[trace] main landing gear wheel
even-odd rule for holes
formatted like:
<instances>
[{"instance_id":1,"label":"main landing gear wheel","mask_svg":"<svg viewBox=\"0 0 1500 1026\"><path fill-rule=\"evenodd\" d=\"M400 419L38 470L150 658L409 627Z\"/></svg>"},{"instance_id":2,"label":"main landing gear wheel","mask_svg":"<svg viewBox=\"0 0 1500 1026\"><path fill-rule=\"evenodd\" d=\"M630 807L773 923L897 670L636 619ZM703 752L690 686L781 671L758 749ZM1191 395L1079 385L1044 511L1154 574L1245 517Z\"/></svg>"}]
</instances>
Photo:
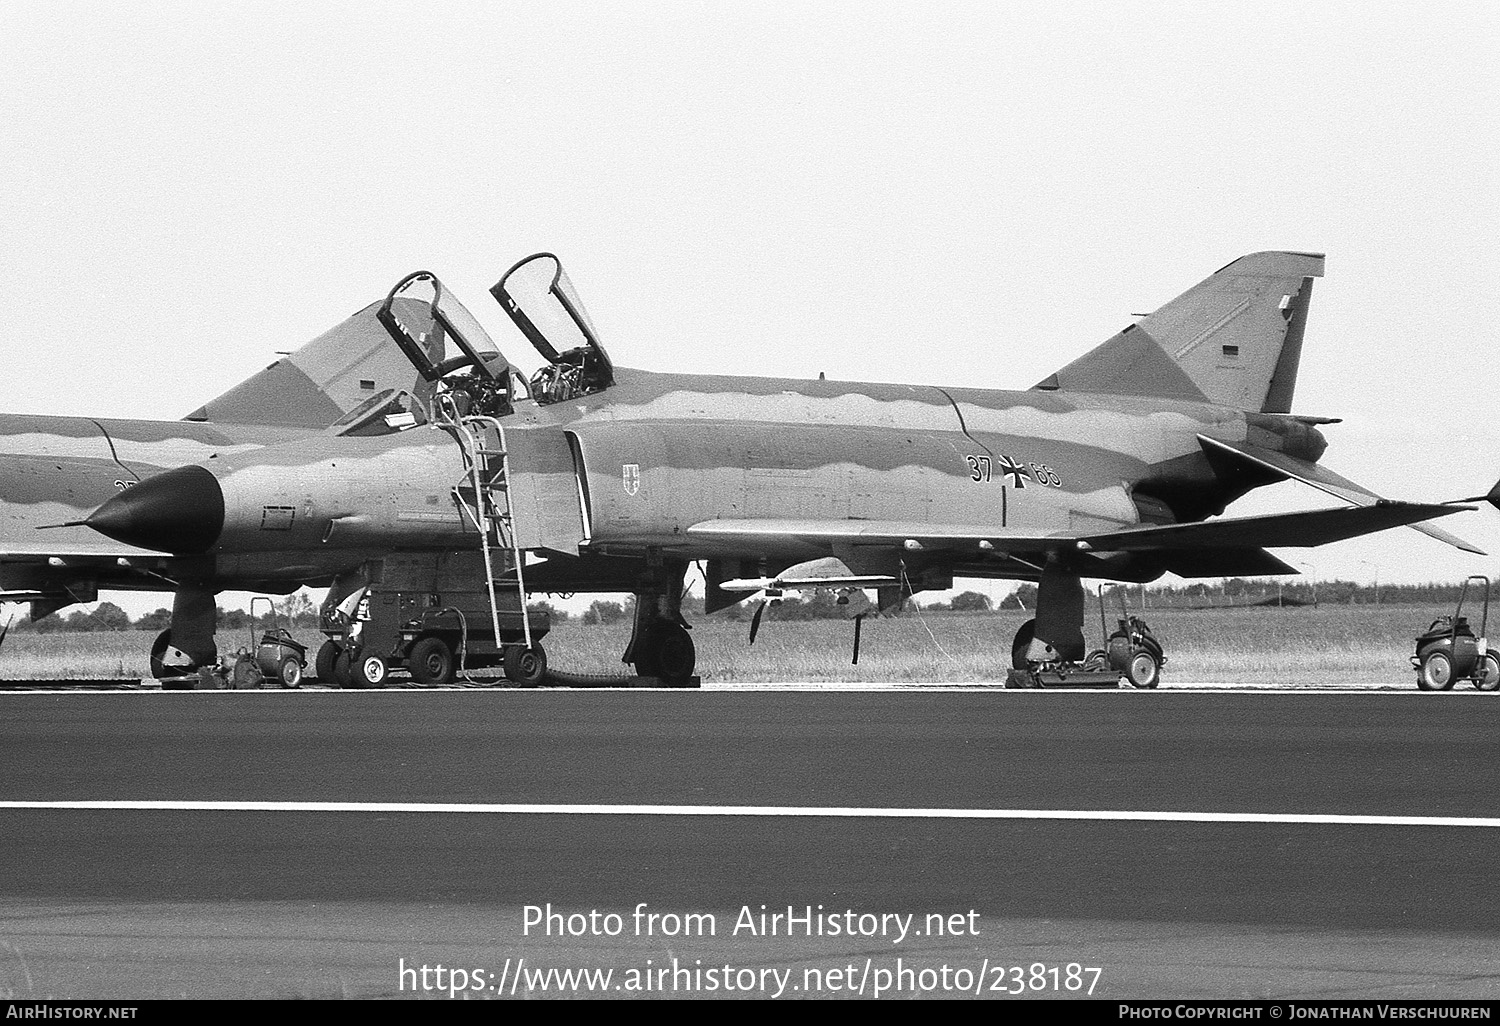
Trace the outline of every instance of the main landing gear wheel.
<instances>
[{"instance_id":1,"label":"main landing gear wheel","mask_svg":"<svg viewBox=\"0 0 1500 1026\"><path fill-rule=\"evenodd\" d=\"M535 687L541 683L546 674L547 665L546 654L539 644L528 648L521 645L508 646L504 649L503 660L503 672L507 679L523 687Z\"/></svg>"},{"instance_id":2,"label":"main landing gear wheel","mask_svg":"<svg viewBox=\"0 0 1500 1026\"><path fill-rule=\"evenodd\" d=\"M1500 690L1500 652L1492 649L1486 653L1474 682L1477 690L1490 692Z\"/></svg>"},{"instance_id":3,"label":"main landing gear wheel","mask_svg":"<svg viewBox=\"0 0 1500 1026\"><path fill-rule=\"evenodd\" d=\"M658 671L663 682L673 687L685 687L691 682L696 663L696 647L688 631L679 625L674 625L666 629L657 646Z\"/></svg>"},{"instance_id":4,"label":"main landing gear wheel","mask_svg":"<svg viewBox=\"0 0 1500 1026\"><path fill-rule=\"evenodd\" d=\"M1132 654L1126 669L1126 676L1133 687L1140 689L1155 689L1159 682L1160 666L1152 653L1143 649L1138 649Z\"/></svg>"},{"instance_id":5,"label":"main landing gear wheel","mask_svg":"<svg viewBox=\"0 0 1500 1026\"><path fill-rule=\"evenodd\" d=\"M652 630L637 655L635 666L639 676L656 676L668 687L685 687L690 685L696 663L696 647L689 632L679 624L664 623Z\"/></svg>"},{"instance_id":6,"label":"main landing gear wheel","mask_svg":"<svg viewBox=\"0 0 1500 1026\"><path fill-rule=\"evenodd\" d=\"M407 665L414 680L423 685L440 687L451 684L454 678L454 652L442 638L429 637L418 640L413 646L407 660Z\"/></svg>"},{"instance_id":7,"label":"main landing gear wheel","mask_svg":"<svg viewBox=\"0 0 1500 1026\"><path fill-rule=\"evenodd\" d=\"M342 646L331 639L327 639L320 647L315 658L315 672L318 681L324 684L336 685L335 668L336 661L342 650Z\"/></svg>"},{"instance_id":8,"label":"main landing gear wheel","mask_svg":"<svg viewBox=\"0 0 1500 1026\"><path fill-rule=\"evenodd\" d=\"M389 669L385 661L381 656L372 654L360 656L352 671L352 675L359 681L358 686L363 687L383 687L388 677Z\"/></svg>"},{"instance_id":9,"label":"main landing gear wheel","mask_svg":"<svg viewBox=\"0 0 1500 1026\"><path fill-rule=\"evenodd\" d=\"M1439 650L1428 653L1422 660L1418 672L1418 688L1427 691L1443 691L1451 689L1454 683L1453 663L1451 657L1446 651Z\"/></svg>"}]
</instances>

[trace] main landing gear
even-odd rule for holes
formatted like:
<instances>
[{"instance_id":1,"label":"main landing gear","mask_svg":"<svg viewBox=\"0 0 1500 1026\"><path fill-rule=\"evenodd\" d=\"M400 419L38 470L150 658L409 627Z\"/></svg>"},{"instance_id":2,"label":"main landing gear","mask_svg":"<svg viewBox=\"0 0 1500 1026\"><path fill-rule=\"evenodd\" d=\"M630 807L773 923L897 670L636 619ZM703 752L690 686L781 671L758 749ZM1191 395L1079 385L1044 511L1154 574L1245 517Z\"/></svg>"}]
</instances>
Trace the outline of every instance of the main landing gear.
<instances>
[{"instance_id":1,"label":"main landing gear","mask_svg":"<svg viewBox=\"0 0 1500 1026\"><path fill-rule=\"evenodd\" d=\"M1156 689L1166 658L1161 644L1144 621L1126 610L1123 589L1115 589L1121 607L1116 629L1111 633L1105 624L1103 588L1099 590L1101 633L1107 633L1106 647L1085 654L1081 628L1083 595L1079 578L1049 569L1043 573L1038 602L1038 617L1021 625L1012 641L1011 666L1006 683L1007 688L1115 688L1125 685L1140 689Z\"/></svg>"},{"instance_id":2,"label":"main landing gear","mask_svg":"<svg viewBox=\"0 0 1500 1026\"><path fill-rule=\"evenodd\" d=\"M622 658L623 662L633 664L638 675L646 678L657 677L664 686L678 688L698 687L700 680L695 674L696 648L681 612L681 599L687 566L686 562L664 561L652 568L650 584L654 587L636 593L635 616L631 639Z\"/></svg>"}]
</instances>

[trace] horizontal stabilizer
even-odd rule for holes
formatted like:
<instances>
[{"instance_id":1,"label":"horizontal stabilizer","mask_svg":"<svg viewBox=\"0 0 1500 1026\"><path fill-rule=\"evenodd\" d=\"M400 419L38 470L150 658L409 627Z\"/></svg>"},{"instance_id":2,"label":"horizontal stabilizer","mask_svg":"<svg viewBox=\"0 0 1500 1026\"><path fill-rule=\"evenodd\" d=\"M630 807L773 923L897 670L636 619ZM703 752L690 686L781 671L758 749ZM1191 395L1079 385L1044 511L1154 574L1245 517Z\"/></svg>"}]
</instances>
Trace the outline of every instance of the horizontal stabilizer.
<instances>
[{"instance_id":1,"label":"horizontal stabilizer","mask_svg":"<svg viewBox=\"0 0 1500 1026\"><path fill-rule=\"evenodd\" d=\"M1098 551L1143 552L1160 550L1284 547L1312 547L1442 516L1474 507L1408 503L1381 500L1370 506L1216 520L1135 528L1081 539L1082 546Z\"/></svg>"},{"instance_id":2,"label":"horizontal stabilizer","mask_svg":"<svg viewBox=\"0 0 1500 1026\"><path fill-rule=\"evenodd\" d=\"M1249 468L1274 474L1277 480L1295 480L1358 506L1370 506L1382 501L1382 497L1322 466L1281 453L1246 444L1228 442L1199 435L1200 445L1211 455L1217 453L1243 463ZM1471 543L1431 524L1419 522L1409 524L1413 529L1461 550L1480 555L1485 554ZM1500 482L1490 493L1500 499ZM1480 501L1488 496L1459 501Z\"/></svg>"},{"instance_id":3,"label":"horizontal stabilizer","mask_svg":"<svg viewBox=\"0 0 1500 1026\"><path fill-rule=\"evenodd\" d=\"M1497 509L1500 509L1500 481L1497 481L1487 494L1464 499L1455 500L1459 502L1486 502Z\"/></svg>"}]
</instances>

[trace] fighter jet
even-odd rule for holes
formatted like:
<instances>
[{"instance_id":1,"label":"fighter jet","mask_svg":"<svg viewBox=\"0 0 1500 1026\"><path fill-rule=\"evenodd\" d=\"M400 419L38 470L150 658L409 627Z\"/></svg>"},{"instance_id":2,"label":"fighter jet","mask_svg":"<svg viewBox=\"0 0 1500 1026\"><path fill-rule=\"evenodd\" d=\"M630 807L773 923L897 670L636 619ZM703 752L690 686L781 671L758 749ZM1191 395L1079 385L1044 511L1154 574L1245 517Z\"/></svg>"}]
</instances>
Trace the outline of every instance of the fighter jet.
<instances>
[{"instance_id":1,"label":"fighter jet","mask_svg":"<svg viewBox=\"0 0 1500 1026\"><path fill-rule=\"evenodd\" d=\"M1388 501L1320 465L1329 419L1291 413L1313 282L1325 270L1322 254L1262 251L1238 259L1027 390L658 373L615 366L556 257L542 253L517 263L490 291L546 362L527 380L434 276L419 271L393 288L378 316L423 382L357 431L241 451L225 448L202 461L151 478L106 500L84 523L118 542L194 562L202 590L229 580L333 581L324 613L374 589L393 602L452 590L503 596L524 619L527 592L634 592L636 620L622 659L643 674L679 684L691 680L697 657L680 604L688 565L705 561L709 612L762 592L819 587L876 595L880 610L963 577L1038 581L1036 615L1011 640L1013 666L1054 666L1084 659L1082 578L1144 583L1169 572L1188 578L1296 573L1267 548L1313 546L1404 525L1472 553L1478 549L1425 522L1472 506ZM1254 488L1290 478L1342 499L1344 508L1251 517L1222 517L1227 505ZM363 651L372 681L402 659L420 680L442 676L441 643L412 661L409 630L403 648L388 635ZM202 629L174 616L173 643L208 657Z\"/></svg>"},{"instance_id":2,"label":"fighter jet","mask_svg":"<svg viewBox=\"0 0 1500 1026\"><path fill-rule=\"evenodd\" d=\"M215 453L236 454L315 435L358 420L360 410L417 380L409 363L392 344L376 317L378 301L175 422L0 413L0 601L29 602L33 620L73 603L95 601L100 589L178 591L179 597L209 603L196 614L213 619L213 592L225 588L286 591L298 586L288 579L261 580L214 576L214 591L177 586L197 576L189 562L163 558L162 553L107 541L76 523L108 498L165 469L196 463ZM166 661L192 662L170 651L165 631L152 649L153 672L164 673Z\"/></svg>"}]
</instances>

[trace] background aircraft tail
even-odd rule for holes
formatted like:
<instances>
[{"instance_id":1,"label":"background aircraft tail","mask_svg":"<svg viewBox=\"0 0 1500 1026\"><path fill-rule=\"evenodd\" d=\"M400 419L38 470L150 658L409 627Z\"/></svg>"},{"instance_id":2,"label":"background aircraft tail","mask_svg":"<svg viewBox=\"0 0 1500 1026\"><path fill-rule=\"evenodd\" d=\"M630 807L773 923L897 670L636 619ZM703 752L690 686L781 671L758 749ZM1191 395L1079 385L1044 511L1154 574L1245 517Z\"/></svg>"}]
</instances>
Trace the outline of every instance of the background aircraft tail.
<instances>
[{"instance_id":1,"label":"background aircraft tail","mask_svg":"<svg viewBox=\"0 0 1500 1026\"><path fill-rule=\"evenodd\" d=\"M368 397L388 388L412 388L418 379L413 367L376 319L377 301L186 416L184 420L297 427L315 429L330 426Z\"/></svg>"},{"instance_id":2,"label":"background aircraft tail","mask_svg":"<svg viewBox=\"0 0 1500 1026\"><path fill-rule=\"evenodd\" d=\"M1241 257L1034 387L1039 389L1204 400L1248 411L1290 413L1313 279L1323 275L1323 255L1270 250Z\"/></svg>"}]
</instances>

